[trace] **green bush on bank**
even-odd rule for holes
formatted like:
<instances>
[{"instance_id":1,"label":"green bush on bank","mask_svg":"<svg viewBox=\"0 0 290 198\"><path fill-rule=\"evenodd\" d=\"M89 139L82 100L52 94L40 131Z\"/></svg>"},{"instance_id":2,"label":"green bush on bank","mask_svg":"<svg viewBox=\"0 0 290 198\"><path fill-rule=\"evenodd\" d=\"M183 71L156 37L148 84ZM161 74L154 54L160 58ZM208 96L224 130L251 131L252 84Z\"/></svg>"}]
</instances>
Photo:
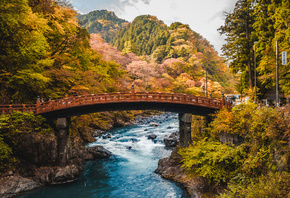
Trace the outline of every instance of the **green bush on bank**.
<instances>
[{"instance_id":1,"label":"green bush on bank","mask_svg":"<svg viewBox=\"0 0 290 198\"><path fill-rule=\"evenodd\" d=\"M233 177L241 171L241 167L243 163L243 160L246 155L245 149L241 146L237 147L238 148L228 146L219 142L209 141L205 139L201 141L195 142L186 149L181 149L179 153L183 156L183 168L187 169L189 174L194 176L195 175L203 176L211 181L220 182L220 181L227 182Z\"/></svg>"},{"instance_id":2,"label":"green bush on bank","mask_svg":"<svg viewBox=\"0 0 290 198\"><path fill-rule=\"evenodd\" d=\"M207 133L208 137L204 140L195 142L187 148L181 149L179 152L183 158L183 167L187 170L190 175L194 175L203 176L213 183L227 182L228 186L228 192L222 197L239 197L234 195L241 193L241 197L254 197L249 186L255 189L266 192L275 192L279 189L284 189L283 193L276 193L274 197L282 197L290 192L288 188L285 188L285 183L290 181L289 167L290 163L290 150L289 146L290 134L290 118L288 109L276 109L265 107L259 107L255 104L250 102L234 107L232 110L224 109L217 113L213 122L209 125ZM223 144L219 142L221 133L243 136L244 140L240 146ZM275 182L276 186L273 190L270 183Z\"/></svg>"},{"instance_id":3,"label":"green bush on bank","mask_svg":"<svg viewBox=\"0 0 290 198\"><path fill-rule=\"evenodd\" d=\"M235 181L230 182L228 186L228 190L224 193L219 196L221 198L245 198L243 197L252 198L263 198L267 197L272 198L290 198L289 188L290 184L290 174L286 172L280 173L279 172L273 173L271 172L265 176L263 175L257 178L252 178L243 183Z\"/></svg>"}]
</instances>

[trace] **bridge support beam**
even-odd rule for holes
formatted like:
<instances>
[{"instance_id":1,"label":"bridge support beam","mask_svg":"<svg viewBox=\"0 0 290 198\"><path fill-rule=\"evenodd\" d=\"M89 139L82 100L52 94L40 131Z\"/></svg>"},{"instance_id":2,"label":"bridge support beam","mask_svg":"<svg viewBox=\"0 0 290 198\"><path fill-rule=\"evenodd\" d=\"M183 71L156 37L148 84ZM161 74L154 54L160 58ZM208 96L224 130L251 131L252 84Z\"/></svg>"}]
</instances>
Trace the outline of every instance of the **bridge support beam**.
<instances>
[{"instance_id":1,"label":"bridge support beam","mask_svg":"<svg viewBox=\"0 0 290 198\"><path fill-rule=\"evenodd\" d=\"M69 123L67 118L58 118L57 121L57 126L58 132L57 136L58 140L58 157L59 165L62 166L66 166L67 162L67 144L69 129Z\"/></svg>"},{"instance_id":2,"label":"bridge support beam","mask_svg":"<svg viewBox=\"0 0 290 198\"><path fill-rule=\"evenodd\" d=\"M180 138L179 145L182 147L188 147L191 142L191 128L192 118L192 114L183 113L179 113L179 130Z\"/></svg>"}]
</instances>

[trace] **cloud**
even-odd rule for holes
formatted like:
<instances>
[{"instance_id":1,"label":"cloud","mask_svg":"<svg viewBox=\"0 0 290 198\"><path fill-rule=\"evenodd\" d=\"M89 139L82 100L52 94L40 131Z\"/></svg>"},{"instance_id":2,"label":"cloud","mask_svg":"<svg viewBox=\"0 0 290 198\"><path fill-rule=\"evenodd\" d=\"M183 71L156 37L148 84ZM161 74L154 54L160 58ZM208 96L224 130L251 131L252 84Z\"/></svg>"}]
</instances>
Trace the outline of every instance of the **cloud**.
<instances>
[{"instance_id":1,"label":"cloud","mask_svg":"<svg viewBox=\"0 0 290 198\"><path fill-rule=\"evenodd\" d=\"M150 4L150 1L152 0L141 0L146 4Z\"/></svg>"}]
</instances>

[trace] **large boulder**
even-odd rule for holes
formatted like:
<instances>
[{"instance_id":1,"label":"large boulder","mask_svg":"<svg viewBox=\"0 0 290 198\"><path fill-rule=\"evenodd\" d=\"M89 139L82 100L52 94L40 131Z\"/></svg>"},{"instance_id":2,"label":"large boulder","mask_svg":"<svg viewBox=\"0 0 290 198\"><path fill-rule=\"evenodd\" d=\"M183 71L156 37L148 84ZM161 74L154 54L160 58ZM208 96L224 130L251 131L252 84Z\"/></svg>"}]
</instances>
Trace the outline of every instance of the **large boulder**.
<instances>
[{"instance_id":1,"label":"large boulder","mask_svg":"<svg viewBox=\"0 0 290 198\"><path fill-rule=\"evenodd\" d=\"M91 147L86 150L86 156L87 154L86 160L90 160L102 158L109 158L112 154L111 152L106 149L102 146L94 146L96 147ZM90 156L92 157L87 157Z\"/></svg>"},{"instance_id":2,"label":"large boulder","mask_svg":"<svg viewBox=\"0 0 290 198\"><path fill-rule=\"evenodd\" d=\"M70 166L62 167L58 168L55 174L54 181L55 184L63 183L67 183L67 182L75 180L79 175L80 172L79 172L78 168L74 165L68 165Z\"/></svg>"},{"instance_id":3,"label":"large boulder","mask_svg":"<svg viewBox=\"0 0 290 198\"><path fill-rule=\"evenodd\" d=\"M164 143L166 147L176 147L178 145L179 141L179 134L176 132L172 133L169 137L165 137L164 139Z\"/></svg>"},{"instance_id":4,"label":"large boulder","mask_svg":"<svg viewBox=\"0 0 290 198\"><path fill-rule=\"evenodd\" d=\"M178 144L176 139L172 138L164 138L164 143L166 147L176 147L177 145Z\"/></svg>"},{"instance_id":5,"label":"large boulder","mask_svg":"<svg viewBox=\"0 0 290 198\"><path fill-rule=\"evenodd\" d=\"M36 182L31 179L25 178L18 175L11 175L6 177L0 178L0 197L7 198L5 197L10 197L16 194L30 190L40 186L39 183Z\"/></svg>"}]
</instances>

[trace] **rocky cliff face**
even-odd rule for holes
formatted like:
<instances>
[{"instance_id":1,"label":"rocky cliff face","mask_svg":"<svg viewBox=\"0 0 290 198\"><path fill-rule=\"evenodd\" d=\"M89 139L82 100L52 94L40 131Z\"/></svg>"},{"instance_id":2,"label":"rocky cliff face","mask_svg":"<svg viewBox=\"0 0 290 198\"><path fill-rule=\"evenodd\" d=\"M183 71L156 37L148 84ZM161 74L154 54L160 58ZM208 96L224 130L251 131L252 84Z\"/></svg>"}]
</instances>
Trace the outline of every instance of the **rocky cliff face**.
<instances>
[{"instance_id":1,"label":"rocky cliff face","mask_svg":"<svg viewBox=\"0 0 290 198\"><path fill-rule=\"evenodd\" d=\"M78 137L69 137L66 146L66 154L67 164L64 166L58 166L58 156L57 137L52 134L40 134L32 133L22 138L22 143L18 145L15 152L21 161L20 165L16 169L5 174L0 179L0 197L9 197L21 192L27 191L40 186L65 183L75 180L80 174L83 169L83 166L86 160L91 160L110 157L112 154L101 146L98 146L86 149L82 146L83 142Z\"/></svg>"},{"instance_id":2,"label":"rocky cliff face","mask_svg":"<svg viewBox=\"0 0 290 198\"><path fill-rule=\"evenodd\" d=\"M154 172L160 174L163 178L177 182L183 185L186 189L190 197L201 198L202 193L208 192L209 188L209 186L205 178L199 177L191 178L186 174L185 170L181 168L182 164L181 159L182 159L180 155L178 153L178 147L172 152L171 156L159 160L158 164L158 168Z\"/></svg>"}]
</instances>

